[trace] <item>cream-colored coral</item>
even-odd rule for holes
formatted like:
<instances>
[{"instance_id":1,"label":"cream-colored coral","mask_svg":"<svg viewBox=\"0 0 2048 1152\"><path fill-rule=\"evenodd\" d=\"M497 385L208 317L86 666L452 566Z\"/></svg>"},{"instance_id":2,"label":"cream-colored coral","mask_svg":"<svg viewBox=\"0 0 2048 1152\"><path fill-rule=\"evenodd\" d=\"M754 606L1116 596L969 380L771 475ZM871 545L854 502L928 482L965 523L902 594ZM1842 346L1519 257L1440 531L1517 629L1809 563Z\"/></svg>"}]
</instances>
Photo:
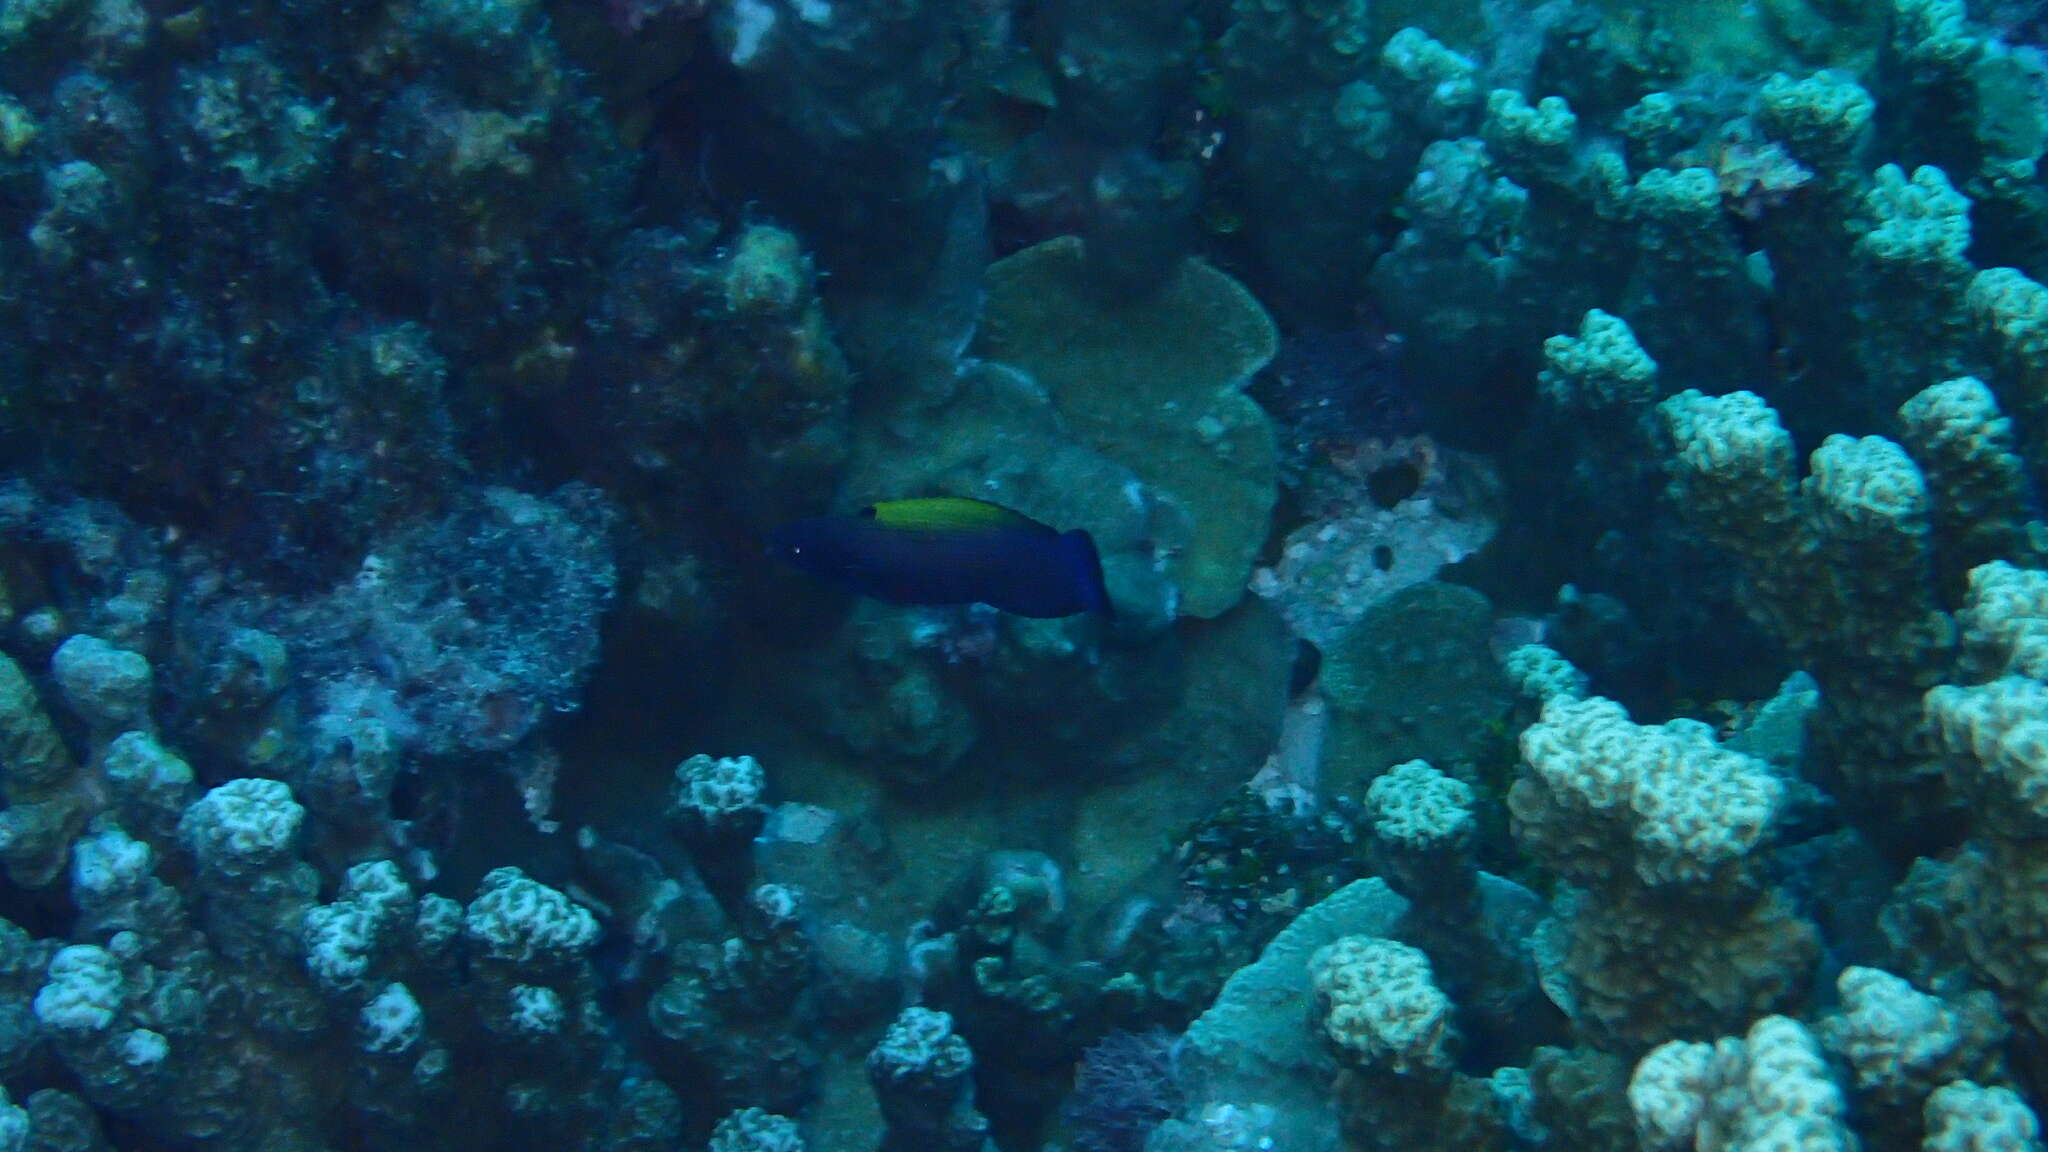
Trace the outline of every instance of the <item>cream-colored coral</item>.
<instances>
[{"instance_id":1,"label":"cream-colored coral","mask_svg":"<svg viewBox=\"0 0 2048 1152\"><path fill-rule=\"evenodd\" d=\"M1627 1093L1643 1146L1649 1152L1775 1152L1851 1152L1858 1144L1846 1124L1846 1104L1812 1035L1799 1023L1781 1015L1761 1018L1741 1040L1726 1037L1712 1044L1672 1041L1650 1051L1637 1066Z\"/></svg>"},{"instance_id":2,"label":"cream-colored coral","mask_svg":"<svg viewBox=\"0 0 2048 1152\"><path fill-rule=\"evenodd\" d=\"M1978 566L1970 572L1967 599L1957 618L1964 650L1975 663L1991 674L2004 671L2038 680L2048 680L2048 572L2022 568L2000 561Z\"/></svg>"},{"instance_id":3,"label":"cream-colored coral","mask_svg":"<svg viewBox=\"0 0 2048 1152\"><path fill-rule=\"evenodd\" d=\"M1967 602L1958 616L1964 650L1973 666L2001 675L1987 683L1967 686L1946 683L1927 692L1924 705L1953 783L1963 795L1978 799L1977 811L1986 828L1997 832L2030 835L2048 825L2048 686L2041 677L2048 672L2048 573L1995 562L1971 570Z\"/></svg>"},{"instance_id":4,"label":"cream-colored coral","mask_svg":"<svg viewBox=\"0 0 2048 1152\"><path fill-rule=\"evenodd\" d=\"M61 1032L100 1031L110 1026L121 1009L125 988L117 960L104 949L91 945L73 945L60 949L50 962L45 983L34 998L34 1014L44 1026Z\"/></svg>"},{"instance_id":5,"label":"cream-colored coral","mask_svg":"<svg viewBox=\"0 0 2048 1152\"><path fill-rule=\"evenodd\" d=\"M2026 465L2018 451L2013 427L1990 388L1977 377L1965 376L1931 385L1907 400L1899 410L1904 443L1925 475L1932 498L1934 522L1941 538L1937 546L1947 564L1966 565L1992 556L2013 555L2024 547L2031 530L2026 523L2032 502Z\"/></svg>"},{"instance_id":6,"label":"cream-colored coral","mask_svg":"<svg viewBox=\"0 0 2048 1152\"><path fill-rule=\"evenodd\" d=\"M1906 63L1916 70L1936 77L1949 75L1966 66L1983 51L1983 42L1969 33L1967 12L1963 0L1893 0L1891 6L1893 14L1891 37L1894 48Z\"/></svg>"},{"instance_id":7,"label":"cream-colored coral","mask_svg":"<svg viewBox=\"0 0 2048 1152\"><path fill-rule=\"evenodd\" d=\"M1555 697L1582 699L1589 690L1589 679L1557 651L1545 645L1531 643L1521 645L1510 651L1503 660L1503 668L1509 679L1523 696L1540 703Z\"/></svg>"},{"instance_id":8,"label":"cream-colored coral","mask_svg":"<svg viewBox=\"0 0 2048 1152\"><path fill-rule=\"evenodd\" d=\"M1570 164L1578 119L1562 97L1548 95L1532 106L1519 90L1498 87L1489 93L1481 135L1490 153L1512 172L1558 174Z\"/></svg>"},{"instance_id":9,"label":"cream-colored coral","mask_svg":"<svg viewBox=\"0 0 2048 1152\"><path fill-rule=\"evenodd\" d=\"M1975 994L1979 999L1955 1005L1920 991L1901 978L1878 969L1850 965L1836 978L1841 1008L1817 1027L1823 1045L1846 1061L1854 1073L1857 1090L1887 1102L1909 1102L1917 1112L1919 1100L1941 1082L1973 1070L1988 1058L2005 1036L1994 1005L1984 993Z\"/></svg>"},{"instance_id":10,"label":"cream-colored coral","mask_svg":"<svg viewBox=\"0 0 2048 1152\"><path fill-rule=\"evenodd\" d=\"M794 1121L756 1107L746 1107L731 1113L718 1122L710 1138L708 1152L803 1152L805 1145Z\"/></svg>"},{"instance_id":11,"label":"cream-colored coral","mask_svg":"<svg viewBox=\"0 0 2048 1152\"><path fill-rule=\"evenodd\" d=\"M1476 825L1472 787L1418 759L1399 764L1375 779L1369 789L1366 808L1375 836L1415 852L1452 851L1471 841Z\"/></svg>"},{"instance_id":12,"label":"cream-colored coral","mask_svg":"<svg viewBox=\"0 0 2048 1152\"><path fill-rule=\"evenodd\" d=\"M1749 558L1778 543L1798 521L1794 482L1796 464L1793 441L1773 409L1760 397L1744 390L1713 398L1691 389L1664 400L1658 408L1677 451L1669 462L1674 497L1718 544Z\"/></svg>"},{"instance_id":13,"label":"cream-colored coral","mask_svg":"<svg viewBox=\"0 0 2048 1152\"><path fill-rule=\"evenodd\" d=\"M1823 536L1846 541L1899 540L1904 543L1924 536L1930 501L1923 476L1910 457L1896 444L1876 435L1859 438L1837 435L1828 437L1811 457L1811 472L1801 486Z\"/></svg>"},{"instance_id":14,"label":"cream-colored coral","mask_svg":"<svg viewBox=\"0 0 2048 1152\"><path fill-rule=\"evenodd\" d=\"M1406 114L1416 117L1427 129L1446 139L1463 135L1458 129L1468 124L1480 98L1478 65L1470 58L1447 47L1419 28L1407 27L1396 32L1384 46L1380 59L1382 69L1381 86Z\"/></svg>"},{"instance_id":15,"label":"cream-colored coral","mask_svg":"<svg viewBox=\"0 0 2048 1152\"><path fill-rule=\"evenodd\" d=\"M2048 821L2048 686L2028 677L2006 676L1987 684L1969 687L1941 685L1927 692L1926 707L1944 751L1949 754L1951 778L1965 795L1989 793L1987 803L2013 805L2017 812L1984 812L1991 824L2010 826L2012 816L2023 815L2036 823Z\"/></svg>"},{"instance_id":16,"label":"cream-colored coral","mask_svg":"<svg viewBox=\"0 0 2048 1152\"><path fill-rule=\"evenodd\" d=\"M1773 75L1762 87L1756 119L1767 136L1786 145L1799 160L1831 176L1847 175L1849 163L1869 133L1876 106L1872 97L1847 73L1823 72L1796 80L1782 73Z\"/></svg>"},{"instance_id":17,"label":"cream-colored coral","mask_svg":"<svg viewBox=\"0 0 2048 1152\"><path fill-rule=\"evenodd\" d=\"M1455 1035L1451 1024L1452 1002L1435 984L1427 957L1418 949L1383 938L1350 936L1322 948L1310 960L1309 971L1323 1033L1342 1058L1357 1065L1404 1075L1437 1073L1450 1069Z\"/></svg>"},{"instance_id":18,"label":"cream-colored coral","mask_svg":"<svg viewBox=\"0 0 2048 1152\"><path fill-rule=\"evenodd\" d=\"M4 765L4 773L0 773L0 787L10 805L38 798L39 794L70 778L76 770L74 762L26 674L13 659L0 654L0 765Z\"/></svg>"},{"instance_id":19,"label":"cream-colored coral","mask_svg":"<svg viewBox=\"0 0 2048 1152\"><path fill-rule=\"evenodd\" d=\"M1523 732L1520 747L1529 772L1512 787L1508 798L1517 838L1532 853L1577 882L1596 883L1612 878L1618 849L1644 884L1719 887L1746 879L1745 860L1762 839L1783 797L1784 784L1759 760L1728 750L1690 728L1636 726L1621 706L1603 698L1579 700L1558 696L1547 701L1540 721Z\"/></svg>"},{"instance_id":20,"label":"cream-colored coral","mask_svg":"<svg viewBox=\"0 0 2048 1152\"><path fill-rule=\"evenodd\" d=\"M1877 171L1874 187L1866 194L1865 207L1876 225L1857 242L1856 253L1879 270L1932 284L1956 283L1971 273L1966 253L1970 242L1969 199L1955 189L1942 169L1927 164L1915 168L1910 177L1897 165L1886 164Z\"/></svg>"},{"instance_id":21,"label":"cream-colored coral","mask_svg":"<svg viewBox=\"0 0 2048 1152\"><path fill-rule=\"evenodd\" d=\"M242 778L219 785L186 809L179 823L180 839L205 868L229 876L264 870L295 850L306 812L284 782L261 778Z\"/></svg>"},{"instance_id":22,"label":"cream-colored coral","mask_svg":"<svg viewBox=\"0 0 2048 1152\"><path fill-rule=\"evenodd\" d=\"M1656 399L1657 364L1640 346L1626 321L1599 309L1591 309L1584 315L1578 336L1558 335L1544 340L1543 351L1546 367L1539 373L1538 387L1545 400L1562 410L1595 410L1648 404Z\"/></svg>"},{"instance_id":23,"label":"cream-colored coral","mask_svg":"<svg viewBox=\"0 0 2048 1152\"><path fill-rule=\"evenodd\" d=\"M1545 993L1571 1016L1578 1030L1606 1048L1653 1044L1677 1034L1699 1034L1737 1027L1763 1013L1782 1009L1800 1002L1820 950L1818 931L1785 899L1768 890L1746 907L1720 901L1694 910L1675 904L1671 892L1625 888L1594 893L1568 886L1554 899L1555 918L1542 924L1530 944Z\"/></svg>"},{"instance_id":24,"label":"cream-colored coral","mask_svg":"<svg viewBox=\"0 0 2048 1152\"><path fill-rule=\"evenodd\" d=\"M1802 484L1803 508L1819 546L1826 576L1845 596L1841 618L1809 628L1834 628L1854 640L1845 641L1856 650L1885 641L1861 639L1888 635L1892 628L1915 624L1934 611L1931 557L1931 500L1922 472L1900 446L1885 438L1833 435L1811 454L1809 474Z\"/></svg>"},{"instance_id":25,"label":"cream-colored coral","mask_svg":"<svg viewBox=\"0 0 2048 1152\"><path fill-rule=\"evenodd\" d=\"M2048 289L2013 267L1980 270L1971 280L1964 296L1965 306L1978 335L1998 370L1993 378L2009 406L2038 413L2048 401Z\"/></svg>"},{"instance_id":26,"label":"cream-colored coral","mask_svg":"<svg viewBox=\"0 0 2048 1152\"><path fill-rule=\"evenodd\" d=\"M465 911L465 936L488 957L521 965L562 962L580 954L594 944L600 931L592 914L560 892L531 879L516 867L500 867L484 876L478 895Z\"/></svg>"},{"instance_id":27,"label":"cream-colored coral","mask_svg":"<svg viewBox=\"0 0 2048 1152\"><path fill-rule=\"evenodd\" d=\"M1698 1042L1671 1041L1654 1048L1637 1064L1628 1087L1628 1100L1636 1121L1638 1135L1646 1149L1689 1149L1716 1087L1717 1046ZM1736 1044L1730 1039L1722 1044Z\"/></svg>"},{"instance_id":28,"label":"cream-colored coral","mask_svg":"<svg viewBox=\"0 0 2048 1152\"><path fill-rule=\"evenodd\" d=\"M728 305L734 312L784 314L791 312L802 302L810 287L811 269L799 240L786 230L763 224L746 226L734 242L733 253L727 265L725 285Z\"/></svg>"},{"instance_id":29,"label":"cream-colored coral","mask_svg":"<svg viewBox=\"0 0 2048 1152\"><path fill-rule=\"evenodd\" d=\"M1923 1152L2041 1152L2039 1120L2016 1092L2003 1087L1985 1087L1964 1079L1947 1085L1930 1095L1924 1111L1926 1135L1922 1145Z\"/></svg>"},{"instance_id":30,"label":"cream-colored coral","mask_svg":"<svg viewBox=\"0 0 2048 1152\"><path fill-rule=\"evenodd\" d=\"M708 827L759 825L766 812L762 799L765 789L765 773L753 756L719 757L697 754L680 763L674 771L676 789L671 811L673 815L695 818Z\"/></svg>"}]
</instances>

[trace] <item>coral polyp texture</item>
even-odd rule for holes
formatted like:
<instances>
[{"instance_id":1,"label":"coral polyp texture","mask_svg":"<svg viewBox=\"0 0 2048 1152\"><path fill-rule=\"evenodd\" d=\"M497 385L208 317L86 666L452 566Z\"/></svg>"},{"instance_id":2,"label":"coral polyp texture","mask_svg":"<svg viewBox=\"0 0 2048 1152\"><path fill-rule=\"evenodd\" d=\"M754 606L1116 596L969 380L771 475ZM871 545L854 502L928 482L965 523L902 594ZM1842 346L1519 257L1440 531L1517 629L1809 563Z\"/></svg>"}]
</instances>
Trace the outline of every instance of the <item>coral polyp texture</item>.
<instances>
[{"instance_id":1,"label":"coral polyp texture","mask_svg":"<svg viewBox=\"0 0 2048 1152\"><path fill-rule=\"evenodd\" d=\"M567 1149L588 1152L2040 1152L2048 1073L2048 22L2034 0L1170 0L1101 4L1012 0L235 0L0 0L0 1152ZM843 567L792 551L798 522L879 536ZM1031 619L953 593L1002 588L1004 604L1073 603L1088 611Z\"/></svg>"}]
</instances>

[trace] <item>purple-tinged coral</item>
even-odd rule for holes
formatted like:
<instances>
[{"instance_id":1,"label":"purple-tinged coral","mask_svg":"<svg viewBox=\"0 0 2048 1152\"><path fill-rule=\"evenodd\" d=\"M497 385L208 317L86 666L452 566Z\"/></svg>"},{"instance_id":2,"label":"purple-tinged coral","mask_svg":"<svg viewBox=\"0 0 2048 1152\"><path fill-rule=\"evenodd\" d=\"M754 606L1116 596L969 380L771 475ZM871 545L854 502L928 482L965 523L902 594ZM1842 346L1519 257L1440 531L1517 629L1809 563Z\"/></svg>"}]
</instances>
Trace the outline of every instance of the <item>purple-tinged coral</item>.
<instances>
[{"instance_id":1,"label":"purple-tinged coral","mask_svg":"<svg viewBox=\"0 0 2048 1152\"><path fill-rule=\"evenodd\" d=\"M1183 1094L1174 1074L1172 1055L1177 1036L1158 1030L1143 1033L1115 1031L1084 1050L1063 1113L1075 1152L1143 1152L1150 1133L1179 1109Z\"/></svg>"}]
</instances>

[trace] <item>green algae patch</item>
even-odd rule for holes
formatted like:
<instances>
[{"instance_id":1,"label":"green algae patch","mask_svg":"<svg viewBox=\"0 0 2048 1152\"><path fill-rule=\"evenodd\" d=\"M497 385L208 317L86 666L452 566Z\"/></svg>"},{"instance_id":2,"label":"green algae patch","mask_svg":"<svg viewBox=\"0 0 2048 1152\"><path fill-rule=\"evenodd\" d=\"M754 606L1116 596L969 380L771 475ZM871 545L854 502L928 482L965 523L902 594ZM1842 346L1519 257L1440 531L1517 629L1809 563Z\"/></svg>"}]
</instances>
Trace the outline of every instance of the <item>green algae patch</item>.
<instances>
[{"instance_id":1,"label":"green algae patch","mask_svg":"<svg viewBox=\"0 0 2048 1152\"><path fill-rule=\"evenodd\" d=\"M1020 252L991 265L977 354L1023 369L1037 379L1080 442L1131 470L1143 484L1181 506L1195 529L1185 548L1167 562L1181 592L1181 614L1211 619L1237 603L1268 529L1277 489L1277 450L1272 424L1241 388L1275 353L1278 332L1259 302L1238 281L1198 260L1188 259L1155 292L1135 298L1106 296L1093 290L1081 240L1066 236Z\"/></svg>"},{"instance_id":2,"label":"green algae patch","mask_svg":"<svg viewBox=\"0 0 2048 1152\"><path fill-rule=\"evenodd\" d=\"M1332 713L1322 774L1325 793L1362 796L1369 783L1393 764L1418 757L1442 765L1470 761L1483 750L1488 730L1513 702L1489 645L1493 617L1490 602L1477 590L1430 580L1393 594L1333 640L1325 649L1320 685Z\"/></svg>"}]
</instances>

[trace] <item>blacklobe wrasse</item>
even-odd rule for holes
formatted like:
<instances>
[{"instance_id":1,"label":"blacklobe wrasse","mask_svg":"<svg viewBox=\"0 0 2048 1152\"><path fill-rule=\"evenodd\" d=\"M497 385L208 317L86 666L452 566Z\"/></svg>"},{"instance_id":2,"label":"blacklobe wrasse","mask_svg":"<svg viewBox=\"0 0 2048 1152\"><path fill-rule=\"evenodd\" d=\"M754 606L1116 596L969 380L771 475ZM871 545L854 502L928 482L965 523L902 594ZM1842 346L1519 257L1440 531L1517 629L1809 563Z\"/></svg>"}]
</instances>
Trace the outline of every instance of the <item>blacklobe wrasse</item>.
<instances>
[{"instance_id":1,"label":"blacklobe wrasse","mask_svg":"<svg viewBox=\"0 0 2048 1152\"><path fill-rule=\"evenodd\" d=\"M770 536L769 554L859 594L898 604L959 604L980 602L1022 616L1049 618L1088 612L1112 613L1097 551L1087 531L1062 532L1000 505L966 498L945 497L882 502L863 508L856 515L815 517L783 525Z\"/></svg>"}]
</instances>

